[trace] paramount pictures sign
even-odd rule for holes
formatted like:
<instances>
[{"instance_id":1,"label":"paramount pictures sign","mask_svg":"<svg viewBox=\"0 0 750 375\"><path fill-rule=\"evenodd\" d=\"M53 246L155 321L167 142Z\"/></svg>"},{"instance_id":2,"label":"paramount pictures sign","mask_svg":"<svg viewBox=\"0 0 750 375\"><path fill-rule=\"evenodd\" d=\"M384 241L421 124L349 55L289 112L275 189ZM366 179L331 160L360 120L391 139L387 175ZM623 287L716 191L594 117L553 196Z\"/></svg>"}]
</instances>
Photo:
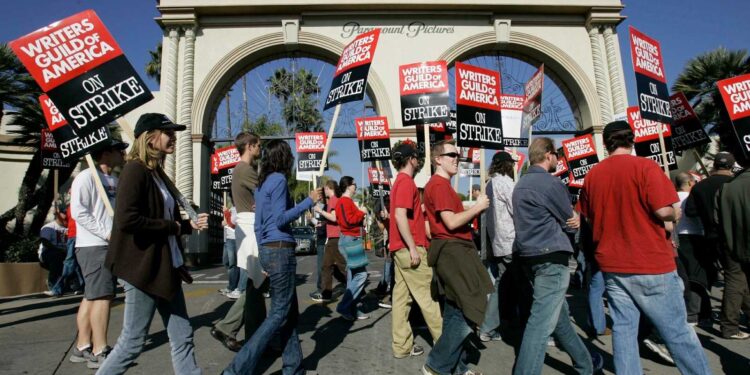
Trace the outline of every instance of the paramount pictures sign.
<instances>
[{"instance_id":1,"label":"paramount pictures sign","mask_svg":"<svg viewBox=\"0 0 750 375\"><path fill-rule=\"evenodd\" d=\"M388 26L383 26L379 27L382 34L397 34L404 35L408 38L414 38L424 34L453 34L455 30L454 26L433 25L429 25L421 21L413 21L407 24ZM374 30L376 27L362 26L357 22L353 21L344 24L342 27L341 38L347 38Z\"/></svg>"}]
</instances>

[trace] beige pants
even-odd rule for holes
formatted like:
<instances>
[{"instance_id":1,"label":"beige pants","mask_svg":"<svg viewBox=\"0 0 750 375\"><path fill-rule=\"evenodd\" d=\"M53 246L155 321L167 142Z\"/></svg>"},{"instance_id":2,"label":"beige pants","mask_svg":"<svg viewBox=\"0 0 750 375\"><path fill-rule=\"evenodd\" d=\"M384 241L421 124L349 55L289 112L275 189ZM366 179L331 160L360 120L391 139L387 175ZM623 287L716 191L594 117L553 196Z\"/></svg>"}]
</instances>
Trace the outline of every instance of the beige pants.
<instances>
[{"instance_id":1,"label":"beige pants","mask_svg":"<svg viewBox=\"0 0 750 375\"><path fill-rule=\"evenodd\" d=\"M420 265L413 269L410 264L410 257L408 249L404 248L393 253L395 276L395 284L392 294L392 345L394 356L399 357L408 356L413 346L413 336L411 327L408 321L412 303L415 299L420 308L432 336L433 342L437 341L442 331L442 319L439 304L431 298L430 286L433 274L432 268L427 265L427 254L424 247L418 246L417 251L421 259Z\"/></svg>"}]
</instances>

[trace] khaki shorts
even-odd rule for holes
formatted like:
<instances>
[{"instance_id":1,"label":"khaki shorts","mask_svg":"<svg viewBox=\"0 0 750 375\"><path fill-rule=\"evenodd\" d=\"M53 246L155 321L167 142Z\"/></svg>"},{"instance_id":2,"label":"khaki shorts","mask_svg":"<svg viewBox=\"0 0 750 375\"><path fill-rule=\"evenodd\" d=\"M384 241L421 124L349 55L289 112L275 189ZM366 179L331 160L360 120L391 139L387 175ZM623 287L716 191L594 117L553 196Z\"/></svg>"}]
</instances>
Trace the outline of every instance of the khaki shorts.
<instances>
[{"instance_id":1,"label":"khaki shorts","mask_svg":"<svg viewBox=\"0 0 750 375\"><path fill-rule=\"evenodd\" d=\"M79 265L85 281L84 292L84 298L88 300L105 299L113 298L115 294L115 280L109 269L104 265L107 252L109 246L92 246L90 247L82 247L76 248L76 258Z\"/></svg>"}]
</instances>

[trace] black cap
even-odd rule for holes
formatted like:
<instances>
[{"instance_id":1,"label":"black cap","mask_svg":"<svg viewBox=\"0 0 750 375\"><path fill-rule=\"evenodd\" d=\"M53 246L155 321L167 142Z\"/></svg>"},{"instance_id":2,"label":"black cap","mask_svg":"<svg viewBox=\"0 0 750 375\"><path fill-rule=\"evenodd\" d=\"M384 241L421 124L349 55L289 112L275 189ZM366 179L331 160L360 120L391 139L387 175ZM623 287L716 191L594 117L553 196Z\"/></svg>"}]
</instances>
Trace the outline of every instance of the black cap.
<instances>
[{"instance_id":1,"label":"black cap","mask_svg":"<svg viewBox=\"0 0 750 375\"><path fill-rule=\"evenodd\" d=\"M608 123L604 128L602 134L605 141L612 134L621 131L628 130L632 132L630 125L625 121L619 120Z\"/></svg>"},{"instance_id":2,"label":"black cap","mask_svg":"<svg viewBox=\"0 0 750 375\"><path fill-rule=\"evenodd\" d=\"M493 156L492 160L492 164L497 164L503 162L515 162L516 160L514 159L510 153L503 151L497 151Z\"/></svg>"},{"instance_id":3,"label":"black cap","mask_svg":"<svg viewBox=\"0 0 750 375\"><path fill-rule=\"evenodd\" d=\"M719 152L714 158L713 169L720 169L731 170L735 163L735 158L731 153L727 152Z\"/></svg>"},{"instance_id":4,"label":"black cap","mask_svg":"<svg viewBox=\"0 0 750 375\"><path fill-rule=\"evenodd\" d=\"M417 150L413 143L402 143L394 148L392 153L392 157L395 158L404 159L410 157L417 157Z\"/></svg>"},{"instance_id":5,"label":"black cap","mask_svg":"<svg viewBox=\"0 0 750 375\"><path fill-rule=\"evenodd\" d=\"M167 117L166 115L158 113L146 113L141 115L136 124L134 132L134 136L137 138L143 133L149 131L158 129L161 130L169 130L182 131L186 129L185 125L176 124Z\"/></svg>"},{"instance_id":6,"label":"black cap","mask_svg":"<svg viewBox=\"0 0 750 375\"><path fill-rule=\"evenodd\" d=\"M106 146L110 149L115 150L124 150L128 148L129 144L120 140L112 138L110 140L110 144Z\"/></svg>"}]
</instances>

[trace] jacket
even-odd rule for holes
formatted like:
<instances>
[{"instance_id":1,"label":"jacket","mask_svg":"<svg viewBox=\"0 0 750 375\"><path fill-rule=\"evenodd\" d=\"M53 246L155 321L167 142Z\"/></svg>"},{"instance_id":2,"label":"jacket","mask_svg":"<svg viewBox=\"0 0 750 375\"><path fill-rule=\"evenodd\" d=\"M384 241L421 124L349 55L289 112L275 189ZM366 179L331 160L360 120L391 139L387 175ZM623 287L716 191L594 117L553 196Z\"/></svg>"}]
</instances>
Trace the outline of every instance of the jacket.
<instances>
[{"instance_id":1,"label":"jacket","mask_svg":"<svg viewBox=\"0 0 750 375\"><path fill-rule=\"evenodd\" d=\"M742 263L750 263L750 169L746 169L739 173L731 180L723 185L717 196L718 204L718 210L717 215L722 238L726 245L730 254L738 261Z\"/></svg>"},{"instance_id":2,"label":"jacket","mask_svg":"<svg viewBox=\"0 0 750 375\"><path fill-rule=\"evenodd\" d=\"M479 258L473 242L459 239L433 239L428 254L428 265L434 269L438 290L433 290L433 298L437 300L436 294L445 295L447 299L455 303L467 318L479 326L483 323L487 302L487 295L493 292L494 288L486 270Z\"/></svg>"},{"instance_id":3,"label":"jacket","mask_svg":"<svg viewBox=\"0 0 750 375\"><path fill-rule=\"evenodd\" d=\"M143 291L171 301L181 286L181 279L176 269L172 265L171 253L168 240L170 235L189 234L192 230L189 220L181 220L180 223L164 219L164 199L153 177L152 172L140 161L130 161L125 164L120 175L115 202L115 211L109 249L106 257L105 264L113 274ZM176 204L173 217L180 218L178 207ZM181 241L177 241L182 252Z\"/></svg>"},{"instance_id":4,"label":"jacket","mask_svg":"<svg viewBox=\"0 0 750 375\"><path fill-rule=\"evenodd\" d=\"M567 227L566 221L574 215L571 200L568 191L559 178L553 176L542 168L538 166L531 166L525 174L516 185L512 195L513 217L514 225L516 229L514 246L514 250L520 257L538 256L552 252L561 251L573 252L572 245L565 231L575 234L575 230Z\"/></svg>"},{"instance_id":5,"label":"jacket","mask_svg":"<svg viewBox=\"0 0 750 375\"><path fill-rule=\"evenodd\" d=\"M256 213L254 227L257 241L259 245L277 241L295 243L295 239L291 233L291 223L306 210L312 207L313 201L308 197L296 205L292 200L288 190L287 179L283 174L276 172L270 174L258 189L255 194Z\"/></svg>"}]
</instances>

